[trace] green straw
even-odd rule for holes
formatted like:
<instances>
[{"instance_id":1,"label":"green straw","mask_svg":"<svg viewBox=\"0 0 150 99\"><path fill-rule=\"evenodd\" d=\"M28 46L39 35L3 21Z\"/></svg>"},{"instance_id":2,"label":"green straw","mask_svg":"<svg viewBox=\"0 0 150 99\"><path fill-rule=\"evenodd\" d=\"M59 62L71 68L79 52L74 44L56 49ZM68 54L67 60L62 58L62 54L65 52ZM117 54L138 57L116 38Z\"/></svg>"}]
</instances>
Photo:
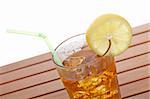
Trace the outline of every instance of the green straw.
<instances>
[{"instance_id":1,"label":"green straw","mask_svg":"<svg viewBox=\"0 0 150 99\"><path fill-rule=\"evenodd\" d=\"M59 65L63 66L63 65L56 52L55 50L54 52L54 50L47 36L48 35L43 34L45 33L36 32L22 31L12 29L8 29L7 32L10 33L20 34L25 35L32 36L40 38L42 38L48 47L53 56L55 62Z\"/></svg>"}]
</instances>

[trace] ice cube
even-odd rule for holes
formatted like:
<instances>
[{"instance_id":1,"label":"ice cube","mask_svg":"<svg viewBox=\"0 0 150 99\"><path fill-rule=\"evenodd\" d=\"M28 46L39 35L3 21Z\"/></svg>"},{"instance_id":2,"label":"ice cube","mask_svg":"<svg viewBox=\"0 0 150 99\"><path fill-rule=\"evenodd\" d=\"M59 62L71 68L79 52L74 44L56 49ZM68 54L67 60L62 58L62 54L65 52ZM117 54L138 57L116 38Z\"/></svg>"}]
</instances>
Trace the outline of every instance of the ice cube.
<instances>
[{"instance_id":1,"label":"ice cube","mask_svg":"<svg viewBox=\"0 0 150 99\"><path fill-rule=\"evenodd\" d=\"M76 78L78 79L82 79L86 76L85 75L81 73L82 74L76 74Z\"/></svg>"},{"instance_id":2,"label":"ice cube","mask_svg":"<svg viewBox=\"0 0 150 99\"><path fill-rule=\"evenodd\" d=\"M85 98L84 99L88 99L89 95L89 93L84 91L78 91L73 94L74 99L82 99L84 96Z\"/></svg>"},{"instance_id":3,"label":"ice cube","mask_svg":"<svg viewBox=\"0 0 150 99\"><path fill-rule=\"evenodd\" d=\"M109 91L106 85L101 85L97 87L91 91L91 93L99 95L107 93Z\"/></svg>"},{"instance_id":4,"label":"ice cube","mask_svg":"<svg viewBox=\"0 0 150 99\"><path fill-rule=\"evenodd\" d=\"M102 81L99 77L92 77L91 82L92 80L92 84L94 87L100 84Z\"/></svg>"},{"instance_id":5,"label":"ice cube","mask_svg":"<svg viewBox=\"0 0 150 99\"><path fill-rule=\"evenodd\" d=\"M86 77L88 78L82 79L84 80L79 80L78 83L79 83L78 87L82 87L83 89L87 90L89 86L90 87L92 84L92 83L90 79L91 78Z\"/></svg>"},{"instance_id":6,"label":"ice cube","mask_svg":"<svg viewBox=\"0 0 150 99\"><path fill-rule=\"evenodd\" d=\"M99 74L99 78L103 81L101 82L106 82L104 83L108 82L108 77L102 74L100 76Z\"/></svg>"},{"instance_id":7,"label":"ice cube","mask_svg":"<svg viewBox=\"0 0 150 99\"><path fill-rule=\"evenodd\" d=\"M103 97L100 98L105 99L111 99L109 98L114 97L112 96L118 93L118 91L116 90L112 90L114 91L110 91L109 94L105 94L101 96Z\"/></svg>"},{"instance_id":8,"label":"ice cube","mask_svg":"<svg viewBox=\"0 0 150 99\"><path fill-rule=\"evenodd\" d=\"M64 60L63 64L66 66L76 66L81 65L84 61L85 63L85 57L81 56L77 56L79 57L69 57L68 59Z\"/></svg>"},{"instance_id":9,"label":"ice cube","mask_svg":"<svg viewBox=\"0 0 150 99\"><path fill-rule=\"evenodd\" d=\"M98 74L98 70L96 69L97 68L92 65L90 67L91 72L90 70L90 74L93 75L97 75Z\"/></svg>"},{"instance_id":10,"label":"ice cube","mask_svg":"<svg viewBox=\"0 0 150 99\"><path fill-rule=\"evenodd\" d=\"M89 99L101 99L100 96L91 96L91 98Z\"/></svg>"},{"instance_id":11,"label":"ice cube","mask_svg":"<svg viewBox=\"0 0 150 99\"><path fill-rule=\"evenodd\" d=\"M108 71L104 71L103 74L111 78L114 78L115 76L116 75L112 72Z\"/></svg>"}]
</instances>

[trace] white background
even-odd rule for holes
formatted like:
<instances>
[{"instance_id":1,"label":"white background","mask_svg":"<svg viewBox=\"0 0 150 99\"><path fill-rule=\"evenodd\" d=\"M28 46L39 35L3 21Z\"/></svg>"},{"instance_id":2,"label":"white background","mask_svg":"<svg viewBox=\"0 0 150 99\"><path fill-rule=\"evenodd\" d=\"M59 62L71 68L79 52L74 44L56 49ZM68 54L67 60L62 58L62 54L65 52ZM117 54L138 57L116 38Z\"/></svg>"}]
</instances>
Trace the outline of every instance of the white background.
<instances>
[{"instance_id":1,"label":"white background","mask_svg":"<svg viewBox=\"0 0 150 99\"><path fill-rule=\"evenodd\" d=\"M42 40L36 39L32 37L25 36L13 34L9 34L4 31L9 28L38 32L43 32L48 34L50 39L53 44L54 48L55 47L61 42L65 39L73 35L80 33L86 32L87 29L94 19L99 16L106 13L115 13L120 15L126 18L132 26L133 27L146 23L150 22L150 14L148 10L150 9L150 5L149 7L150 1L148 0L0 0L0 66L2 66L8 64L28 58L39 55L44 53L49 52L47 47L46 46Z\"/></svg>"}]
</instances>

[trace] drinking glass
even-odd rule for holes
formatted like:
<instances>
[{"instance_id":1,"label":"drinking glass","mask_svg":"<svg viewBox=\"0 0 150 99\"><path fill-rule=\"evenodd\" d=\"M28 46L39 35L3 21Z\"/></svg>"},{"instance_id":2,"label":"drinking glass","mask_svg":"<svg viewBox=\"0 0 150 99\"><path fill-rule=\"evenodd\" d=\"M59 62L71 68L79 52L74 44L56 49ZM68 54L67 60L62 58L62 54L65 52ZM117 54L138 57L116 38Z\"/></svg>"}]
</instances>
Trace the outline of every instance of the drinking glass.
<instances>
[{"instance_id":1,"label":"drinking glass","mask_svg":"<svg viewBox=\"0 0 150 99\"><path fill-rule=\"evenodd\" d=\"M98 55L93 51L89 48L86 42L86 37L84 33L82 34L80 34L67 39L60 44L55 50L62 62L63 62L64 66L58 65L56 61L54 60L53 60L56 65L58 72L60 75L62 81L71 99L121 99L118 82L117 77L116 68L115 64L114 57L110 55L104 56L100 56Z\"/></svg>"}]
</instances>

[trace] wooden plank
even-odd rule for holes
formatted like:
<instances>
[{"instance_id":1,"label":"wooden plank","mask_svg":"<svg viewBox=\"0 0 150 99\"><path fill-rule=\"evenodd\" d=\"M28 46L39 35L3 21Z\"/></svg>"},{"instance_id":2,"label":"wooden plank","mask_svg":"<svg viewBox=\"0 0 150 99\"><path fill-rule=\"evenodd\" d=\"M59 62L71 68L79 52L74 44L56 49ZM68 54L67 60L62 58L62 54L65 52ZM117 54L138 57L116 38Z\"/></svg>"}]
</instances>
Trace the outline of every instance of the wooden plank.
<instances>
[{"instance_id":1,"label":"wooden plank","mask_svg":"<svg viewBox=\"0 0 150 99\"><path fill-rule=\"evenodd\" d=\"M148 66L136 69L134 69L134 70L119 74L120 75L116 75L118 76L119 84L121 86L126 84L131 83L134 81L138 80L139 79L145 78L150 76L149 72L150 68L150 65Z\"/></svg>"},{"instance_id":2,"label":"wooden plank","mask_svg":"<svg viewBox=\"0 0 150 99\"><path fill-rule=\"evenodd\" d=\"M62 90L62 91L55 93L51 94L47 93L46 95L35 98L31 98L34 99L51 99L49 98L56 99L70 99L68 94L66 90Z\"/></svg>"},{"instance_id":3,"label":"wooden plank","mask_svg":"<svg viewBox=\"0 0 150 99\"><path fill-rule=\"evenodd\" d=\"M32 77L31 77L24 79L11 83L3 85L2 86L2 87L0 88L5 89L6 87L7 91L11 91L21 89L25 87L31 86L39 83L43 81L43 82L47 80L43 78L45 78L46 77L48 81L50 78L51 78L49 74L49 72L46 72L44 73L36 76L36 74L34 78L34 76ZM57 76L55 77L53 77L53 79L58 77L57 74L57 73L52 74ZM37 82L35 83L30 81L33 81L32 80ZM133 61L133 63L135 62L137 61ZM140 61L142 62L141 59ZM148 62L147 60L146 62ZM132 67L132 64L131 65ZM26 83L27 82L29 83ZM4 94L4 91L3 92Z\"/></svg>"},{"instance_id":4,"label":"wooden plank","mask_svg":"<svg viewBox=\"0 0 150 99\"><path fill-rule=\"evenodd\" d=\"M123 98L126 99L150 99L150 91L143 93L127 98ZM59 99L58 97L57 99Z\"/></svg>"},{"instance_id":5,"label":"wooden plank","mask_svg":"<svg viewBox=\"0 0 150 99\"><path fill-rule=\"evenodd\" d=\"M117 73L121 73L126 71L138 68L149 65L150 63L149 58L148 58L150 55L150 53L146 54L136 57L126 60L119 62L116 63L117 67L116 65Z\"/></svg>"},{"instance_id":6,"label":"wooden plank","mask_svg":"<svg viewBox=\"0 0 150 99\"><path fill-rule=\"evenodd\" d=\"M10 97L15 97L15 99L24 99L34 97L36 97L33 95L42 96L42 92L43 94L47 93L48 95L48 91L50 93L52 92L48 90L51 89L47 87L49 87L49 83L46 83L46 84L38 86L34 88L30 88L26 90L20 91L15 93L9 94L5 96L2 96L2 99L13 99ZM135 82L131 83L120 87L121 91L122 98L123 96L124 98L129 96L133 96L134 94L136 95L138 93L143 92L149 90L150 90L149 84L148 80L149 82L150 78L142 80ZM56 86L59 86L59 88L61 87L60 84L62 82L58 81L58 84L57 81L53 83L55 87ZM61 91L57 92L57 94L60 94L58 93ZM41 89L42 91L39 90ZM55 89L57 89L56 87ZM52 96L51 98L53 98ZM65 92L64 93L65 95Z\"/></svg>"},{"instance_id":7,"label":"wooden plank","mask_svg":"<svg viewBox=\"0 0 150 99\"><path fill-rule=\"evenodd\" d=\"M0 89L2 89L0 95L8 94L9 93L18 91L27 89L28 88L29 88L42 83L45 82L50 82L51 80L59 78L59 75L57 71L55 69L54 71L50 71L43 73L39 75L34 75L36 76L29 77L25 79L19 80L11 83L5 84L0 86Z\"/></svg>"},{"instance_id":8,"label":"wooden plank","mask_svg":"<svg viewBox=\"0 0 150 99\"><path fill-rule=\"evenodd\" d=\"M51 55L52 54L48 53L42 55L36 56L35 57L20 61L15 63L0 67L0 75L3 74L17 70L32 66L33 65L40 64L38 63L44 62L50 60L52 56Z\"/></svg>"},{"instance_id":9,"label":"wooden plank","mask_svg":"<svg viewBox=\"0 0 150 99\"><path fill-rule=\"evenodd\" d=\"M0 94L4 94L18 90L24 89L24 88L38 84L44 82L46 82L53 79L58 78L59 78L59 76L56 70L51 71L45 72L39 75L36 75L20 80L10 83L6 84L0 86L0 89L3 89ZM144 67L137 69L127 72L118 75L121 82L119 83L121 84L132 81L133 80L140 78L144 76L147 76L148 75L148 71L149 67L147 66L148 67ZM127 77L124 75L132 75L128 77ZM133 66L132 63L131 66ZM135 62L137 61L132 61ZM148 62L147 60L146 62ZM35 82L32 82L33 81Z\"/></svg>"},{"instance_id":10,"label":"wooden plank","mask_svg":"<svg viewBox=\"0 0 150 99\"><path fill-rule=\"evenodd\" d=\"M58 99L69 99L69 95L68 97L66 90L62 90L64 91L61 91L57 93L50 94L42 96L35 98L31 98L34 99L51 99L49 98ZM130 97L126 98L121 98L124 99L150 99L150 91L146 91L146 92L136 95L134 95Z\"/></svg>"},{"instance_id":11,"label":"wooden plank","mask_svg":"<svg viewBox=\"0 0 150 99\"><path fill-rule=\"evenodd\" d=\"M119 83L122 87L123 86L127 84L129 85L129 83L131 84L135 81L144 77L148 77L149 76L149 72L148 71L150 68L149 66L145 66L147 67L144 67L130 71L123 73L118 75ZM25 81L27 82L25 82L21 81L20 85L18 81L13 83L15 83L16 84L12 84L8 85L9 86L5 85L1 88L5 89L1 92L6 93L9 91L7 90L13 90L17 87L19 87L23 85L24 87L27 83L28 85L30 84L34 84L34 82L32 82L28 81L31 80L35 81L35 83L36 84L37 81L38 83L40 79L40 81L44 80L42 79L41 78L48 76L46 73L46 75L40 76L38 76L34 78L28 78L30 79ZM32 87L23 88L23 89L15 91L15 92L10 93L6 95L6 97L10 95L17 95L17 94L21 95L25 93L26 92L32 93L33 90L36 90L36 87L33 87L31 86L37 86L35 85L30 86ZM45 91L43 87L45 85L45 83L43 84L42 84L38 86L37 87L43 88L43 91L41 93L39 92L35 95L43 94L48 92L52 92L54 90L58 90L57 87L56 88L54 87L50 89L47 90L47 88ZM60 89L64 88L63 84L61 87L58 82L56 85L56 82L53 86L59 86L59 90ZM55 73L53 72L52 74L56 74L52 76L51 74L51 77L52 77L56 75L58 76L57 72L55 70ZM31 97L35 97L33 95L31 96L30 94L30 96L27 94L25 95L29 97L27 98ZM45 78L46 82L48 78ZM47 82L46 85L47 83L51 83L51 82ZM17 83L18 82L18 85ZM9 88L10 87L12 88Z\"/></svg>"},{"instance_id":12,"label":"wooden plank","mask_svg":"<svg viewBox=\"0 0 150 99\"><path fill-rule=\"evenodd\" d=\"M128 49L126 50L128 51L126 51L120 55L116 57L116 60L117 62L126 60L126 58L129 59L137 56L144 53L150 52L150 46L149 48L150 42L143 44L138 46L132 47Z\"/></svg>"},{"instance_id":13,"label":"wooden plank","mask_svg":"<svg viewBox=\"0 0 150 99\"><path fill-rule=\"evenodd\" d=\"M130 47L132 47L143 43L150 42L150 37L149 39L150 32L149 30L149 32L145 32L142 34L133 36L132 41Z\"/></svg>"},{"instance_id":14,"label":"wooden plank","mask_svg":"<svg viewBox=\"0 0 150 99\"><path fill-rule=\"evenodd\" d=\"M1 96L1 99L12 99L12 97L16 99L27 99L34 96L39 95L43 93L44 95L45 92L54 91L54 88L56 90L61 88L63 85L61 81L59 80L55 81L49 83L46 83L41 85L35 86L31 88L29 88L25 90L20 91L13 93L3 96Z\"/></svg>"},{"instance_id":15,"label":"wooden plank","mask_svg":"<svg viewBox=\"0 0 150 99\"><path fill-rule=\"evenodd\" d=\"M147 79L146 79L132 83L125 85L120 87L121 93L121 95L123 98L131 96L138 93L150 90L149 82L150 78L149 78Z\"/></svg>"},{"instance_id":16,"label":"wooden plank","mask_svg":"<svg viewBox=\"0 0 150 99\"><path fill-rule=\"evenodd\" d=\"M134 35L135 34L141 34L143 32L149 31L150 29L150 23L149 23L135 27L132 29Z\"/></svg>"},{"instance_id":17,"label":"wooden plank","mask_svg":"<svg viewBox=\"0 0 150 99\"><path fill-rule=\"evenodd\" d=\"M120 87L121 91L121 93L122 95L125 91L126 95L127 96L123 95L122 96L123 98L121 99L149 99L150 87L148 86L146 86L150 83L148 82L150 79L145 79L143 80L142 80L135 82L131 84L125 85L127 86L122 86ZM56 99L62 99L60 98L56 98L52 96L53 94L48 94L50 95L46 95L47 99L51 98ZM42 97L44 97L44 96L40 97L34 98L32 99L46 99ZM62 97L67 99L69 98L67 97ZM59 94L59 92L55 93L55 94ZM138 89L140 90L137 90ZM61 92L62 94L62 91ZM65 92L64 93L65 95Z\"/></svg>"},{"instance_id":18,"label":"wooden plank","mask_svg":"<svg viewBox=\"0 0 150 99\"><path fill-rule=\"evenodd\" d=\"M51 57L50 53L48 53L38 56L28 59L24 60L11 64L1 67L0 68L0 74L2 74L14 71L20 69L26 68L28 66L32 66L32 65L46 60L50 60L51 58ZM141 33L150 31L150 24L149 23L139 26L133 28L133 34L141 34Z\"/></svg>"},{"instance_id":19,"label":"wooden plank","mask_svg":"<svg viewBox=\"0 0 150 99\"><path fill-rule=\"evenodd\" d=\"M0 77L1 81L0 80L0 85L4 84L8 82L16 81L17 80L24 79L25 76L25 78L29 77L39 74L40 74L49 70L53 69L55 66L51 64L53 64L53 62L52 61L48 61L46 62L42 62L44 63L37 64L33 66L22 69L16 71L1 75Z\"/></svg>"},{"instance_id":20,"label":"wooden plank","mask_svg":"<svg viewBox=\"0 0 150 99\"><path fill-rule=\"evenodd\" d=\"M12 72L4 74L0 76L1 82L0 80L0 85L10 82L18 80L24 78L24 77L32 75L37 73L42 72L45 70L46 71L55 67L54 63L52 61L48 62L50 61L42 63L41 63L34 66L33 66L26 68L22 69ZM150 51L150 48L148 47L150 43L147 43L133 47L129 49L124 53L122 55L118 56L116 60L118 61L120 60L124 60L125 58L132 57L137 55L142 54L145 52L146 52Z\"/></svg>"}]
</instances>

